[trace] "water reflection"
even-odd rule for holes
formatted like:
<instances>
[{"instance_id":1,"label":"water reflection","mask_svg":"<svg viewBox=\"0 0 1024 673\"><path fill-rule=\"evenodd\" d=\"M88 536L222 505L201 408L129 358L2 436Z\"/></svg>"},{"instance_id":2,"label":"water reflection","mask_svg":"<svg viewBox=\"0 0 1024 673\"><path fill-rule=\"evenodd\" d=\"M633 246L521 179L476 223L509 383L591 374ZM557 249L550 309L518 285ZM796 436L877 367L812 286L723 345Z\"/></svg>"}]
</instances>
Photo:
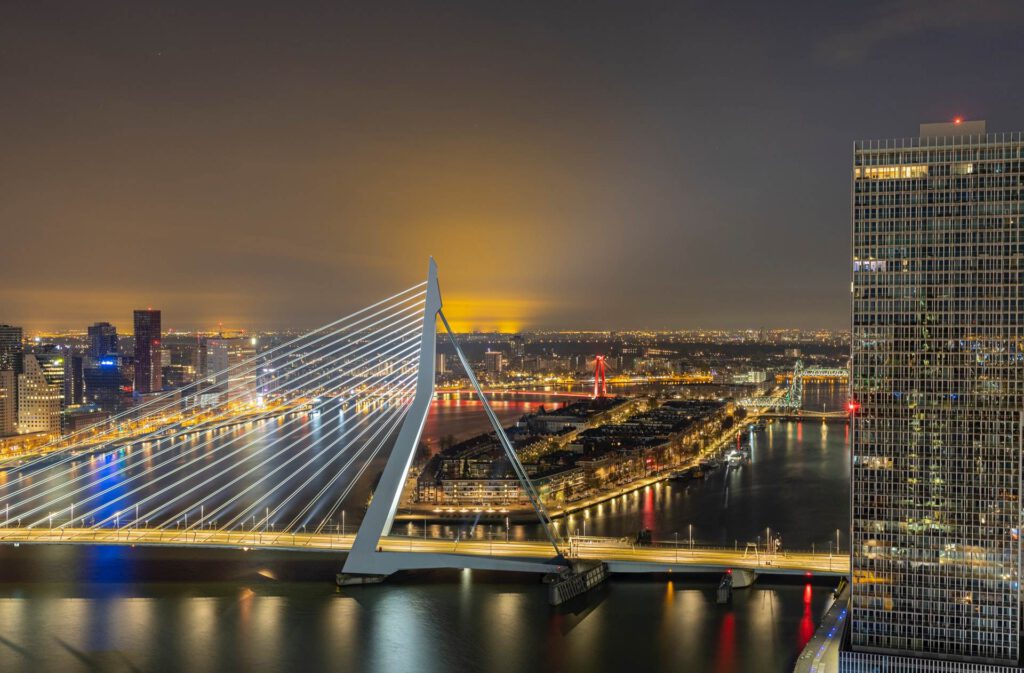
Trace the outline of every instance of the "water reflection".
<instances>
[{"instance_id":1,"label":"water reflection","mask_svg":"<svg viewBox=\"0 0 1024 673\"><path fill-rule=\"evenodd\" d=\"M94 548L0 548L0 564L15 581L0 584L1 669L29 673L83 669L210 672L227 670L466 671L578 670L582 671L663 670L770 672L786 670L829 601L828 586L762 584L736 593L732 606L715 605L714 583L681 576L670 581L617 579L593 602L553 611L546 603L546 593L534 578L461 571L410 574L385 585L337 592L328 581L339 560L327 554L292 555L208 550L183 573L178 550L125 548L120 555L105 557L106 569L99 571ZM136 579L131 583L108 581L118 574Z\"/></svg>"}]
</instances>

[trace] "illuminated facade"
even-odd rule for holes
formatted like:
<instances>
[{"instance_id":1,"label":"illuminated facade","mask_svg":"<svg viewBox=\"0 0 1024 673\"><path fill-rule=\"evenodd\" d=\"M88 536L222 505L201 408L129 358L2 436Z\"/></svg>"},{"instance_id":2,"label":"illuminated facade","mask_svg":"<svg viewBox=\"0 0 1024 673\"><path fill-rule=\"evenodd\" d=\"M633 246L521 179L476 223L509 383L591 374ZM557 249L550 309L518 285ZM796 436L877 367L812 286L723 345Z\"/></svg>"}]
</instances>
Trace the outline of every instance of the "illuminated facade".
<instances>
[{"instance_id":1,"label":"illuminated facade","mask_svg":"<svg viewBox=\"0 0 1024 673\"><path fill-rule=\"evenodd\" d=\"M488 377L496 381L501 375L503 370L503 354L499 351L492 351L488 350L484 355L485 371Z\"/></svg>"},{"instance_id":2,"label":"illuminated facade","mask_svg":"<svg viewBox=\"0 0 1024 673\"><path fill-rule=\"evenodd\" d=\"M25 354L22 359L23 363L23 372L18 375L18 432L22 434L31 433L44 433L59 434L61 429L61 412L63 392L62 383L51 382L46 375L51 365L44 365L34 354ZM61 380L63 377L63 360L59 364Z\"/></svg>"},{"instance_id":3,"label":"illuminated facade","mask_svg":"<svg viewBox=\"0 0 1024 673\"><path fill-rule=\"evenodd\" d=\"M133 368L127 358L121 358L114 355L98 359L87 356L83 368L83 379L84 387L83 402L96 405L107 412L115 412L120 410L123 402L130 402L134 377Z\"/></svg>"},{"instance_id":4,"label":"illuminated facade","mask_svg":"<svg viewBox=\"0 0 1024 673\"><path fill-rule=\"evenodd\" d=\"M89 351L89 355L94 358L100 359L106 356L116 356L118 353L118 339L116 327L106 322L98 322L88 327Z\"/></svg>"},{"instance_id":5,"label":"illuminated facade","mask_svg":"<svg viewBox=\"0 0 1024 673\"><path fill-rule=\"evenodd\" d=\"M23 331L21 327L5 325L0 325L0 370L9 369L19 371L21 366L20 359L23 348Z\"/></svg>"},{"instance_id":6,"label":"illuminated facade","mask_svg":"<svg viewBox=\"0 0 1024 673\"><path fill-rule=\"evenodd\" d=\"M855 415L853 440L851 650L842 654L842 671L995 671L1020 662L1020 563L1022 424L1024 409L1024 272L1024 140L1021 133L986 134L984 122L922 125L919 138L858 142L853 151L853 275L852 392L860 408Z\"/></svg>"},{"instance_id":7,"label":"illuminated facade","mask_svg":"<svg viewBox=\"0 0 1024 673\"><path fill-rule=\"evenodd\" d=\"M241 402L247 402L255 400L257 389L257 372L243 365L257 355L257 342L255 338L237 337L235 338L210 338L205 342L205 374L208 387L204 389L211 393L226 393L230 391L234 400Z\"/></svg>"},{"instance_id":8,"label":"illuminated facade","mask_svg":"<svg viewBox=\"0 0 1024 673\"><path fill-rule=\"evenodd\" d=\"M160 310L134 310L135 361L134 366L134 389L137 394L144 394L162 390L161 334L161 315Z\"/></svg>"},{"instance_id":9,"label":"illuminated facade","mask_svg":"<svg viewBox=\"0 0 1024 673\"><path fill-rule=\"evenodd\" d=\"M0 437L16 434L17 411L16 406L16 376L13 369L0 369Z\"/></svg>"}]
</instances>

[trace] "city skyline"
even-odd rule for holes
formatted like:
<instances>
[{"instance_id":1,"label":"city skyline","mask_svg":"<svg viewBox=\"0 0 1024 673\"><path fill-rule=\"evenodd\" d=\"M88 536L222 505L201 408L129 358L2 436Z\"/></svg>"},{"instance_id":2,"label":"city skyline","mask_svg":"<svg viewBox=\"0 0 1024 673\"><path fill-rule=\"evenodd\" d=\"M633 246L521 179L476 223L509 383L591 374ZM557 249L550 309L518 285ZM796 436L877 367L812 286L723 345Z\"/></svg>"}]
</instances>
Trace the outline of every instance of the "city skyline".
<instances>
[{"instance_id":1,"label":"city skyline","mask_svg":"<svg viewBox=\"0 0 1024 673\"><path fill-rule=\"evenodd\" d=\"M27 4L11 10L0 30L7 65L0 76L15 105L0 112L20 161L1 186L9 256L0 298L5 320L31 330L64 328L106 319L123 326L128 309L153 305L187 328L243 322L262 328L320 324L379 288L400 288L419 277L428 253L444 265L451 315L459 329L754 327L846 327L848 165L840 159L853 138L913 134L918 122L981 117L1000 128L1024 114L1023 96L1012 87L1022 48L1015 36L1024 13L1015 3L904 3L839 6L803 5L616 8L537 5L456 4L435 15L413 4L359 11L313 2L300 14L249 4L243 21L229 8L196 16L163 6L88 8L69 2L60 13ZM888 75L893 61L916 66L914 81ZM36 261L45 249L48 273L39 275Z\"/></svg>"},{"instance_id":2,"label":"city skyline","mask_svg":"<svg viewBox=\"0 0 1024 673\"><path fill-rule=\"evenodd\" d=\"M340 1L86 4L57 0L55 4L13 3L0 22L0 83L12 104L0 107L10 160L0 174L0 522L0 670L254 671L711 671L733 673L1024 673L1024 94L1017 85L1024 57L1024 0L867 0L861 3L657 2Z\"/></svg>"}]
</instances>

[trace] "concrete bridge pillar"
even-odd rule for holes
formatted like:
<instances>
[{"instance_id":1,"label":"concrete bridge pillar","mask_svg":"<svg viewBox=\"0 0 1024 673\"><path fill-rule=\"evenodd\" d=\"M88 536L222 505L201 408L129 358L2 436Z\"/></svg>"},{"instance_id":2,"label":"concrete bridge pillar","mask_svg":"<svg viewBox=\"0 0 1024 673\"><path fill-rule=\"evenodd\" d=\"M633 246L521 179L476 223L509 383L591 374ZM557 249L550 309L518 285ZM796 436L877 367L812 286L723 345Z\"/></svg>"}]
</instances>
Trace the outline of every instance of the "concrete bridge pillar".
<instances>
[{"instance_id":1,"label":"concrete bridge pillar","mask_svg":"<svg viewBox=\"0 0 1024 673\"><path fill-rule=\"evenodd\" d=\"M755 571L747 569L734 569L731 571L732 577L732 585L734 589L748 588L755 582L757 575Z\"/></svg>"}]
</instances>

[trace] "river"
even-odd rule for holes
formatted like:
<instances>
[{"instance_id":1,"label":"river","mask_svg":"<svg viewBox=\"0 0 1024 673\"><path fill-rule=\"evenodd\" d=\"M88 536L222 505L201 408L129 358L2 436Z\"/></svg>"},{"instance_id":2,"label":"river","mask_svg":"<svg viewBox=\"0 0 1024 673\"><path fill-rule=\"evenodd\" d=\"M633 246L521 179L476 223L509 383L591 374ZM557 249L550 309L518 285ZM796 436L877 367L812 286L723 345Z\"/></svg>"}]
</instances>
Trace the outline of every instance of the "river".
<instances>
[{"instance_id":1,"label":"river","mask_svg":"<svg viewBox=\"0 0 1024 673\"><path fill-rule=\"evenodd\" d=\"M736 593L732 606L714 604L714 578L615 578L584 601L562 609L551 609L536 578L461 571L409 573L380 586L335 590L330 581L341 562L331 555L172 549L0 546L0 671L392 671L611 671L634 670L766 673L788 671L827 606L831 587L824 581L764 582ZM651 529L655 538L688 544L691 524L695 542L741 545L771 531L782 538L784 548L827 547L848 520L849 445L844 423L778 423L751 438L751 463L681 486L664 484L635 492L577 514L562 524L595 535L630 536L642 527ZM454 433L454 418L463 437L474 405L451 406L428 424L428 440ZM810 408L842 405L842 391L822 386L808 390ZM532 402L502 404L499 413L507 420L521 414ZM512 535L535 537L535 528L517 525ZM473 535L504 533L477 526ZM469 434L487 429L481 422Z\"/></svg>"}]
</instances>

